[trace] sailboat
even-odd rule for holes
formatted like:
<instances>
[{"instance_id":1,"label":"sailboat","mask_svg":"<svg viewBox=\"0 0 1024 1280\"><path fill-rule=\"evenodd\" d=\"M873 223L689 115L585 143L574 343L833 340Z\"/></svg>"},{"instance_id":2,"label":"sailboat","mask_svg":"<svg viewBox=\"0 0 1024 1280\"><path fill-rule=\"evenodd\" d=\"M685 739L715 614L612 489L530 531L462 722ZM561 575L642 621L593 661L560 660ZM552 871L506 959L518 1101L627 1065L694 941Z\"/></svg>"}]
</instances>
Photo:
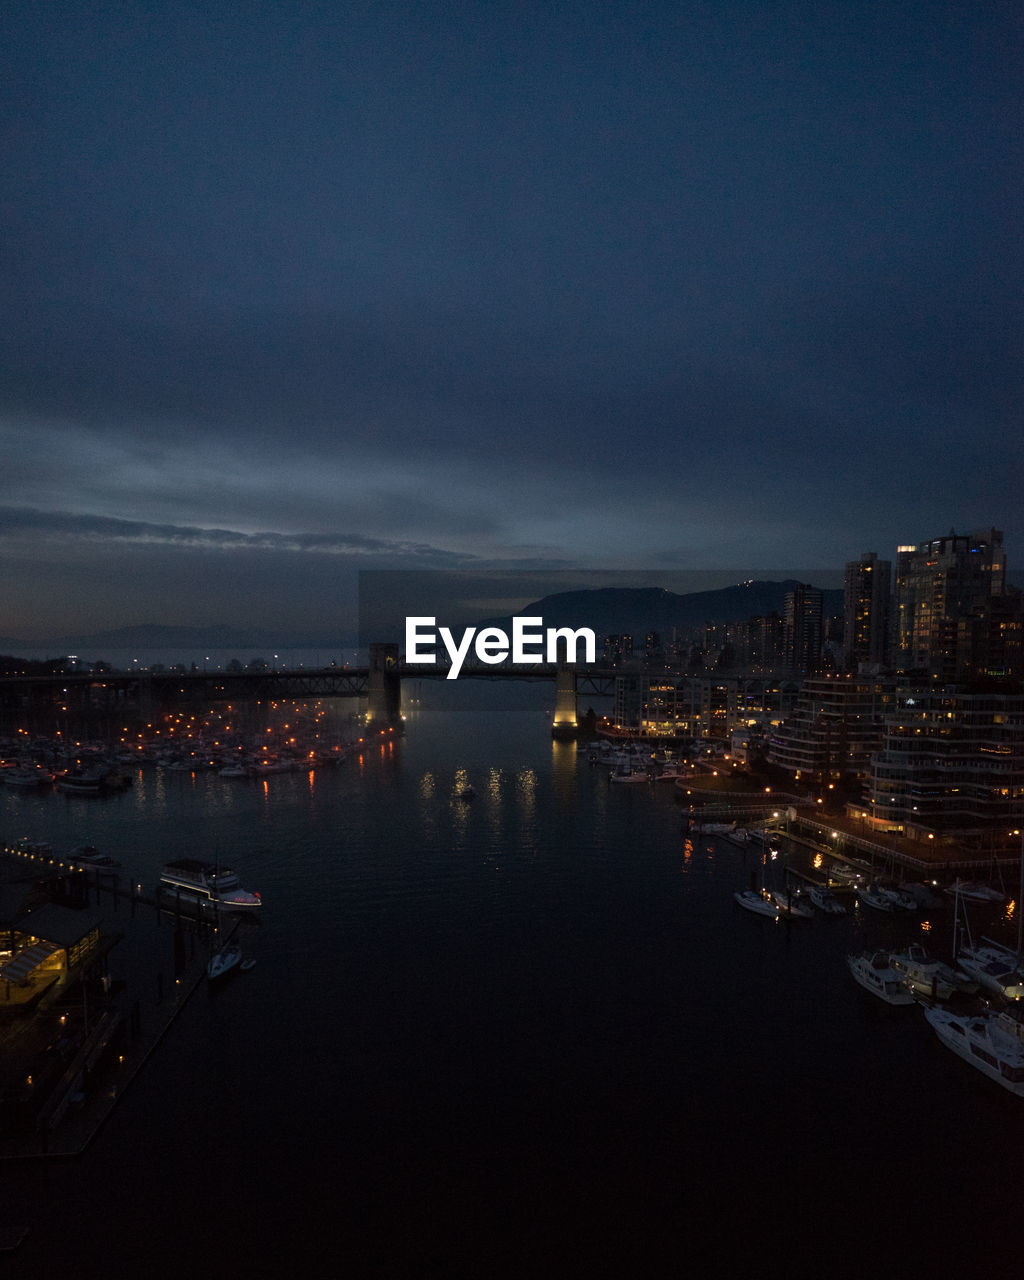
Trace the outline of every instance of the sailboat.
<instances>
[{"instance_id":1,"label":"sailboat","mask_svg":"<svg viewBox=\"0 0 1024 1280\"><path fill-rule=\"evenodd\" d=\"M814 915L813 908L809 905L808 896L801 888L794 889L790 883L784 889L773 891L772 897L779 909L781 915L787 918L794 919L798 918L811 919Z\"/></svg>"},{"instance_id":2,"label":"sailboat","mask_svg":"<svg viewBox=\"0 0 1024 1280\"><path fill-rule=\"evenodd\" d=\"M741 907L754 913L778 919L780 915L780 908L764 885L764 870L767 858L767 844L765 843L762 854L760 877L757 872L751 872L751 888L733 893L734 898Z\"/></svg>"},{"instance_id":3,"label":"sailboat","mask_svg":"<svg viewBox=\"0 0 1024 1280\"><path fill-rule=\"evenodd\" d=\"M987 990L1011 1000L1024 1000L1024 967L1021 956L1021 921L1018 912L1018 948L1016 952L996 941L983 937L977 945L973 942L961 896L958 891L955 895L954 937L954 960L962 970ZM967 937L967 943L962 942L957 950L957 937ZM1024 842L1022 842L1022 873L1024 873Z\"/></svg>"},{"instance_id":4,"label":"sailboat","mask_svg":"<svg viewBox=\"0 0 1024 1280\"><path fill-rule=\"evenodd\" d=\"M211 955L207 965L207 972L208 980L212 982L222 978L242 961L242 948L232 935L220 948Z\"/></svg>"}]
</instances>

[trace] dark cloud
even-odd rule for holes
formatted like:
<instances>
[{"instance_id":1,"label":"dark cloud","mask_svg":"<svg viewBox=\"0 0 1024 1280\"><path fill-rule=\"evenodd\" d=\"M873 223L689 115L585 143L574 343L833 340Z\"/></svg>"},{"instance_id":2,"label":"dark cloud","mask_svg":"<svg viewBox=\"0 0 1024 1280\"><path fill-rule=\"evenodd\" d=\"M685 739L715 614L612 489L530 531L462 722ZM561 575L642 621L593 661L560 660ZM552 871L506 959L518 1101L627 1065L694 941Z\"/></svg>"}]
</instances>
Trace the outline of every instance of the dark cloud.
<instances>
[{"instance_id":1,"label":"dark cloud","mask_svg":"<svg viewBox=\"0 0 1024 1280\"><path fill-rule=\"evenodd\" d=\"M266 531L251 533L223 529L187 527L61 512L45 512L26 508L0 507L0 538L27 535L47 542L68 539L120 543L155 544L191 549L292 552L351 557L355 556L424 559L434 562L464 563L472 558L425 545L398 540L388 542L355 534L281 533Z\"/></svg>"},{"instance_id":2,"label":"dark cloud","mask_svg":"<svg viewBox=\"0 0 1024 1280\"><path fill-rule=\"evenodd\" d=\"M1011 561L1024 536L1013 478L1020 466L1022 149L1019 14L1005 2L976 6L722 3L520 6L365 3L201 7L161 0L115 9L71 0L57 9L11 0L0 45L5 198L0 205L3 498L13 507L61 515L36 531L41 543L101 539L109 554L318 556L554 565L834 563L957 527L1003 527Z\"/></svg>"}]
</instances>

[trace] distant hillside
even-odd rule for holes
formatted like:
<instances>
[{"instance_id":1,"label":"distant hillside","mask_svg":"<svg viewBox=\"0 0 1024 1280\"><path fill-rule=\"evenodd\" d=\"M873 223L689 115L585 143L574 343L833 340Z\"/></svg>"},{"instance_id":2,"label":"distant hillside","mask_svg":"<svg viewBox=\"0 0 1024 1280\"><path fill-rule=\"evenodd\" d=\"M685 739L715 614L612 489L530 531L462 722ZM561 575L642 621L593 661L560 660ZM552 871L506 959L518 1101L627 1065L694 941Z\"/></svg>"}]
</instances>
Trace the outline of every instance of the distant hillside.
<instances>
[{"instance_id":1,"label":"distant hillside","mask_svg":"<svg viewBox=\"0 0 1024 1280\"><path fill-rule=\"evenodd\" d=\"M709 623L739 622L774 612L783 613L786 594L801 584L794 579L778 582L755 581L715 590L678 594L659 588L608 588L555 593L518 610L518 616L541 616L545 626L590 627L599 635L629 634L640 640L647 632L656 631L666 640L670 640L674 629L678 634L690 633ZM823 589L823 609L826 617L843 611L843 589ZM480 625L494 625L509 629L511 614L501 618L486 619Z\"/></svg>"}]
</instances>

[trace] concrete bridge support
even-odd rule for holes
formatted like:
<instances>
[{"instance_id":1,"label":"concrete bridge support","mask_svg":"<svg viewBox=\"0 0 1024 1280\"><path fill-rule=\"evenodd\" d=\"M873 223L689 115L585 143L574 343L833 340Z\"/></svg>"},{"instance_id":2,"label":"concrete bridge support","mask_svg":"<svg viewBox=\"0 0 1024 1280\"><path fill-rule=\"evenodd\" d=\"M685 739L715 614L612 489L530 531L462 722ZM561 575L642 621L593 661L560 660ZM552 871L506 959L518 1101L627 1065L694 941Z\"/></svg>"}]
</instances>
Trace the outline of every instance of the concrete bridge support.
<instances>
[{"instance_id":1,"label":"concrete bridge support","mask_svg":"<svg viewBox=\"0 0 1024 1280\"><path fill-rule=\"evenodd\" d=\"M372 643L369 648L368 705L368 723L378 728L401 728L401 681L399 673L399 646L395 643Z\"/></svg>"},{"instance_id":2,"label":"concrete bridge support","mask_svg":"<svg viewBox=\"0 0 1024 1280\"><path fill-rule=\"evenodd\" d=\"M555 707L553 719L552 733L555 738L571 738L576 736L578 726L576 696L576 674L574 669L563 660L558 665L555 680Z\"/></svg>"}]
</instances>

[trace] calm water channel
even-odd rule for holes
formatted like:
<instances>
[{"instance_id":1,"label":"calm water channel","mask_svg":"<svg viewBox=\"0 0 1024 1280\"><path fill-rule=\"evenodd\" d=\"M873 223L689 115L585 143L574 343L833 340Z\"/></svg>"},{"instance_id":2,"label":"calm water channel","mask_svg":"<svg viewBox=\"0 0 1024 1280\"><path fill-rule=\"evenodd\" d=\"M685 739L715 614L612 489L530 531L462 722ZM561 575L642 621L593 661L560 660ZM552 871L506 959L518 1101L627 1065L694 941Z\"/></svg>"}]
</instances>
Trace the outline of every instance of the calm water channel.
<instances>
[{"instance_id":1,"label":"calm water channel","mask_svg":"<svg viewBox=\"0 0 1024 1280\"><path fill-rule=\"evenodd\" d=\"M0 791L0 833L50 840L57 850L93 842L148 885L171 857L221 855L266 901L262 920L245 938L258 966L214 991L200 987L84 1156L71 1162L0 1167L6 1196L26 1205L31 1233L17 1258L19 1276L49 1275L73 1262L76 1274L289 1275L475 1275L730 1275L741 1263L800 1276L964 1275L1019 1276L1016 1203L1024 1140L1024 1106L941 1047L917 1008L887 1008L852 983L843 958L865 945L919 940L948 951L950 909L899 919L857 913L786 925L742 913L731 894L748 885L755 856L714 837L686 839L672 786L615 786L572 745L550 742L546 689L509 694L451 687L411 713L406 738L325 771L248 780L141 769L130 792L100 800ZM471 803L456 798L466 781L477 791Z\"/></svg>"}]
</instances>

